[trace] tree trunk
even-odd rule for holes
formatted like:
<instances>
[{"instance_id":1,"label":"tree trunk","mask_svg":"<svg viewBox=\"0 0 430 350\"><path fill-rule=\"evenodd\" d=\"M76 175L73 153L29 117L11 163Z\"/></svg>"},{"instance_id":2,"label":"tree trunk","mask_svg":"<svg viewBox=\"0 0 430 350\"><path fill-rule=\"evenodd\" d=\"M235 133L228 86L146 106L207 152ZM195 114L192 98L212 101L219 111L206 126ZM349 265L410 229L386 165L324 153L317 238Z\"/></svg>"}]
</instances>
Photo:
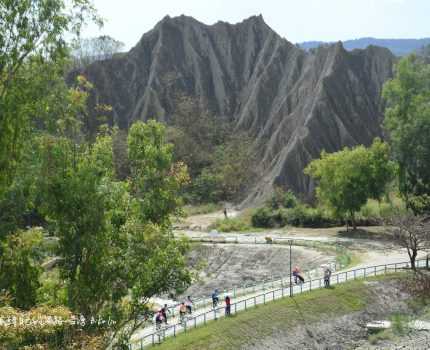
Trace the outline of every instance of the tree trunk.
<instances>
[{"instance_id":1,"label":"tree trunk","mask_svg":"<svg viewBox=\"0 0 430 350\"><path fill-rule=\"evenodd\" d=\"M353 228L354 232L357 228L355 219L355 215L353 211L351 211L351 221Z\"/></svg>"},{"instance_id":2,"label":"tree trunk","mask_svg":"<svg viewBox=\"0 0 430 350\"><path fill-rule=\"evenodd\" d=\"M411 267L413 271L416 271L415 261L416 261L417 254L417 250L412 250L412 254L410 254L410 257Z\"/></svg>"}]
</instances>

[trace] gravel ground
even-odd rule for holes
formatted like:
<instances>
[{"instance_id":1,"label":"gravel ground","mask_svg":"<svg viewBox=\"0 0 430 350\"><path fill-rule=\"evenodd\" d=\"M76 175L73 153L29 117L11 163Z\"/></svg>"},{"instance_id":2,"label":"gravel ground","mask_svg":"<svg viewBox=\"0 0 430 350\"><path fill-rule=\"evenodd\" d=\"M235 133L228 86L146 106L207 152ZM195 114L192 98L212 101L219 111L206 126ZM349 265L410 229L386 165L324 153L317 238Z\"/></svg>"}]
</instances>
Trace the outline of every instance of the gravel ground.
<instances>
[{"instance_id":1,"label":"gravel ground","mask_svg":"<svg viewBox=\"0 0 430 350\"><path fill-rule=\"evenodd\" d=\"M190 255L190 265L195 267L199 265L203 267L200 273L200 280L192 285L184 294L196 297L207 296L216 288L230 289L235 286L242 286L245 284L253 282L260 282L271 279L275 276L285 276L289 274L289 248L286 246L242 244L199 244L192 251ZM334 261L334 257L309 248L295 247L292 251L293 265L297 265L304 271L315 269L328 262Z\"/></svg>"}]
</instances>

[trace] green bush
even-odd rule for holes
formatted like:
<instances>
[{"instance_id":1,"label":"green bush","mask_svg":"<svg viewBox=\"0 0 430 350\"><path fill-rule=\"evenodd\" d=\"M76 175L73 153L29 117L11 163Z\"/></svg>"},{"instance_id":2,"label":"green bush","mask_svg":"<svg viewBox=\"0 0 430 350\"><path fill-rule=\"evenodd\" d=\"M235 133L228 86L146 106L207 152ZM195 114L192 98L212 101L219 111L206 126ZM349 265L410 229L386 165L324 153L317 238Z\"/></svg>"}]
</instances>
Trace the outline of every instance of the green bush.
<instances>
[{"instance_id":1,"label":"green bush","mask_svg":"<svg viewBox=\"0 0 430 350\"><path fill-rule=\"evenodd\" d=\"M281 188L280 187L276 187L272 196L267 202L267 206L271 208L271 209L288 208L293 208L297 206L298 205L298 201L295 195L291 190L285 191Z\"/></svg>"},{"instance_id":2,"label":"green bush","mask_svg":"<svg viewBox=\"0 0 430 350\"><path fill-rule=\"evenodd\" d=\"M215 221L215 223L209 226L209 229L215 229L221 232L235 232L246 231L250 229L250 227L245 221L240 218L230 218L226 219L220 219Z\"/></svg>"},{"instance_id":3,"label":"green bush","mask_svg":"<svg viewBox=\"0 0 430 350\"><path fill-rule=\"evenodd\" d=\"M321 210L317 208L313 208L303 204L299 204L292 208L280 208L275 210L269 207L262 207L257 210L252 217L252 225L255 227L271 228L276 227L283 227L287 225L303 227L325 227L338 224L338 221L334 218L327 215Z\"/></svg>"},{"instance_id":4,"label":"green bush","mask_svg":"<svg viewBox=\"0 0 430 350\"><path fill-rule=\"evenodd\" d=\"M410 321L410 318L406 315L398 313L394 313L390 318L391 318L392 329L393 333L401 336L407 334L410 330L409 326L408 325Z\"/></svg>"},{"instance_id":5,"label":"green bush","mask_svg":"<svg viewBox=\"0 0 430 350\"><path fill-rule=\"evenodd\" d=\"M252 216L251 221L253 226L256 227L266 228L270 228L274 227L276 223L273 217L273 212L271 208L266 207L262 207L258 209L257 209L255 213Z\"/></svg>"},{"instance_id":6,"label":"green bush","mask_svg":"<svg viewBox=\"0 0 430 350\"><path fill-rule=\"evenodd\" d=\"M361 225L377 225L382 219L388 218L401 212L405 210L405 204L400 198L393 196L393 198L389 198L384 200L385 201L368 200L366 204L362 206L358 215L357 214L358 223Z\"/></svg>"},{"instance_id":7,"label":"green bush","mask_svg":"<svg viewBox=\"0 0 430 350\"><path fill-rule=\"evenodd\" d=\"M40 286L39 278L41 274L40 259L40 252L39 248L42 240L42 234L40 230L35 229L31 229L26 231L21 231L15 234L9 235L5 241L0 244L0 250L2 253L0 256L0 290L5 293L9 294L12 298L11 306L23 309L29 309L36 305L37 290Z\"/></svg>"}]
</instances>

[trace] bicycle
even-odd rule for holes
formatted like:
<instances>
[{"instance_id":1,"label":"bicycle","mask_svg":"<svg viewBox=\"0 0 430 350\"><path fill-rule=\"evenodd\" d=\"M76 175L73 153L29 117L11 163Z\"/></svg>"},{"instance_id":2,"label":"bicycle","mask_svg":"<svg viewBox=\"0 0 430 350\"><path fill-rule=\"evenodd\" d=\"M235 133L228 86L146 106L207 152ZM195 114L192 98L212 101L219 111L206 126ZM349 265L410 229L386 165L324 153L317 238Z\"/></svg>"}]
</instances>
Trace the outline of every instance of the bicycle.
<instances>
[{"instance_id":1,"label":"bicycle","mask_svg":"<svg viewBox=\"0 0 430 350\"><path fill-rule=\"evenodd\" d=\"M183 328L186 328L186 326L188 318L186 314L187 313L181 312L180 313L180 323Z\"/></svg>"}]
</instances>

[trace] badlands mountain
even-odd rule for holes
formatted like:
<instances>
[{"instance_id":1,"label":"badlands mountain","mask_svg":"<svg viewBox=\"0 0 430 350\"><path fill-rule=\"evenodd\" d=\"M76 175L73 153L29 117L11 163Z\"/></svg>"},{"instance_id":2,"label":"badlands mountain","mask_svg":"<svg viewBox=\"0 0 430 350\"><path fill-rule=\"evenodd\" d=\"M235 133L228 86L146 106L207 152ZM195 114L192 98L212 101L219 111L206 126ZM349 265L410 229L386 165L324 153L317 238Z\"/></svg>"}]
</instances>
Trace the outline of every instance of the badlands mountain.
<instances>
[{"instance_id":1,"label":"badlands mountain","mask_svg":"<svg viewBox=\"0 0 430 350\"><path fill-rule=\"evenodd\" d=\"M228 118L236 130L245 130L253 136L259 156L259 176L245 203L260 201L271 192L273 185L282 185L308 197L312 195L314 185L303 173L303 168L323 150L331 152L346 146L361 144L369 145L375 136L381 136L382 107L381 92L383 83L391 77L395 58L388 49L371 46L363 50L346 51L340 42L308 52L292 44L273 31L260 16L254 16L236 24L221 22L211 25L206 25L190 17L183 16L172 18L167 16L141 38L137 45L126 54L115 56L111 59L96 62L83 69L83 73L95 84L93 100L113 106L112 121L126 130L135 120L154 118L168 123L176 108L178 95L192 96L199 101L200 106L211 111L215 118Z\"/></svg>"}]
</instances>

